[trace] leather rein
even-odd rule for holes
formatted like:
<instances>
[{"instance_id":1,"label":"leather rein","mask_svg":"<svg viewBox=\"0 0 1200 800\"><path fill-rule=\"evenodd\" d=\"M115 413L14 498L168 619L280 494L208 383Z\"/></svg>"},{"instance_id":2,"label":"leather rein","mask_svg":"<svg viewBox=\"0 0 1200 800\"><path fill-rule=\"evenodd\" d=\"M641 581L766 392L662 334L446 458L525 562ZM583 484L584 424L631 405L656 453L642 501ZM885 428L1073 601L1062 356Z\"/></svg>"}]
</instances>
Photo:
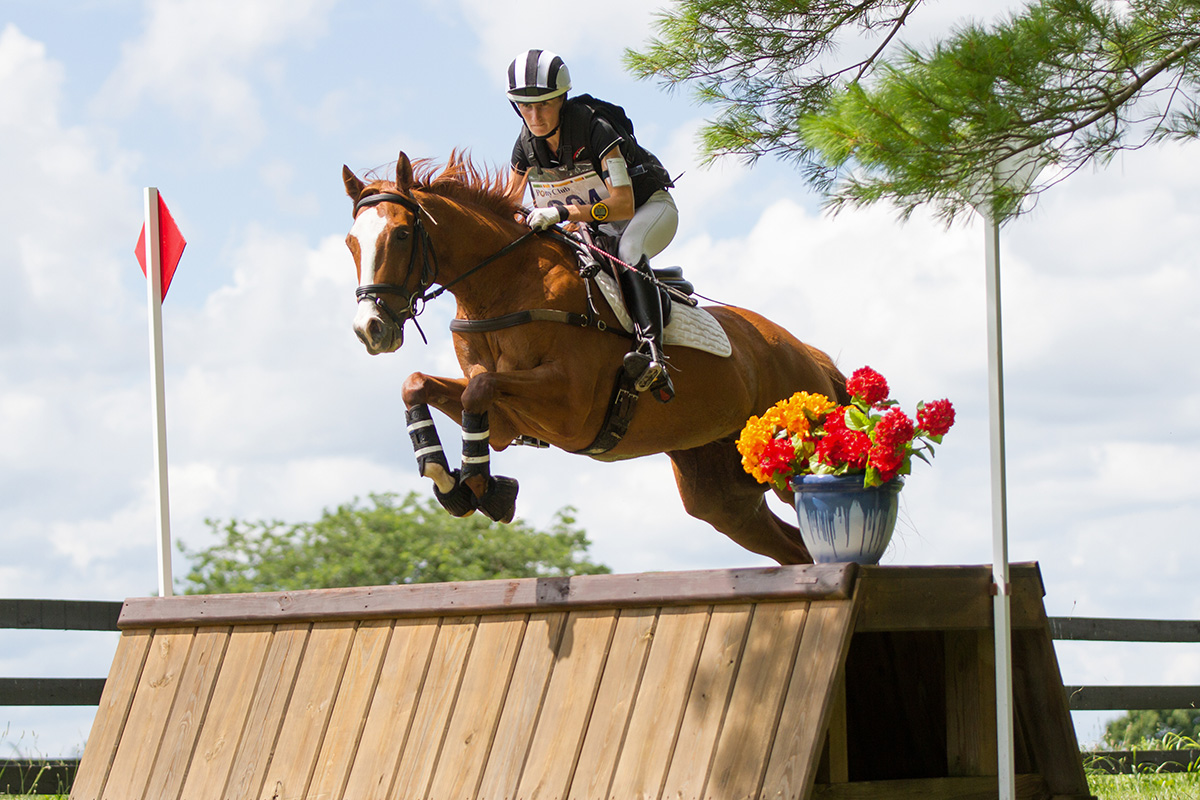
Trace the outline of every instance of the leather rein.
<instances>
[{"instance_id":1,"label":"leather rein","mask_svg":"<svg viewBox=\"0 0 1200 800\"><path fill-rule=\"evenodd\" d=\"M426 345L428 341L416 318L423 312L428 301L435 299L454 285L513 251L529 239L542 232L531 230L432 292L428 291L436 279L439 269L436 253L422 219L422 213L437 225L431 214L410 196L392 192L379 192L362 197L355 203L355 216L362 209L386 202L398 203L414 215L413 230L416 238L410 251L410 258L402 283L376 283L360 285L355 291L358 301L369 299L396 324L402 327L411 318ZM487 319L475 320L453 319L449 328L456 332L488 332L536 321L551 321L625 334L607 326L593 309L586 315L554 309L530 309ZM396 314L382 299L383 294L397 295L405 301L405 309ZM413 292L406 288L418 260L420 250L420 280ZM589 289L589 307L592 305Z\"/></svg>"}]
</instances>

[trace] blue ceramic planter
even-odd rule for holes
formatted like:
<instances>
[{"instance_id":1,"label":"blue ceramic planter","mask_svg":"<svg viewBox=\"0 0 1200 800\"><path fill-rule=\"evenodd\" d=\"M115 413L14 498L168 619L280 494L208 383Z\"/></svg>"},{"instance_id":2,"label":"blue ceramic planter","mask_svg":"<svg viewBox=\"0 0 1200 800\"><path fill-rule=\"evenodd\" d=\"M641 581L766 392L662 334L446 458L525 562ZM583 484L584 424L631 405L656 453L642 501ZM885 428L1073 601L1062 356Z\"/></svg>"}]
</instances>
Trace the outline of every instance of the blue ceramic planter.
<instances>
[{"instance_id":1,"label":"blue ceramic planter","mask_svg":"<svg viewBox=\"0 0 1200 800\"><path fill-rule=\"evenodd\" d=\"M817 563L852 562L860 564L877 564L891 539L897 517L898 495L904 481L900 477L878 487L862 488L863 476L859 474L846 476L808 475L791 480L801 537Z\"/></svg>"}]
</instances>

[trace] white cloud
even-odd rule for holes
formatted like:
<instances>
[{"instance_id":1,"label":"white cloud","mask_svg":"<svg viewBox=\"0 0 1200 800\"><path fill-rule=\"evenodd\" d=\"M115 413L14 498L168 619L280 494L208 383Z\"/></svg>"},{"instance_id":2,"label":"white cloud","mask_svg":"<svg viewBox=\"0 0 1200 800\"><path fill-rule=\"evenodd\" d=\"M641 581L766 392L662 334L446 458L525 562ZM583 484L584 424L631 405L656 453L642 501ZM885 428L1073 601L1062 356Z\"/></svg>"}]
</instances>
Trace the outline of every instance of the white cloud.
<instances>
[{"instance_id":1,"label":"white cloud","mask_svg":"<svg viewBox=\"0 0 1200 800\"><path fill-rule=\"evenodd\" d=\"M123 44L121 62L109 77L94 104L95 111L107 115L127 115L145 101L160 109L164 108L203 131L211 155L224 159L239 156L265 136L260 82L279 83L285 70L277 55L284 44L306 44L325 31L326 19L337 0L263 0L249 3L236 0L148 0L146 26L140 38Z\"/></svg>"}]
</instances>

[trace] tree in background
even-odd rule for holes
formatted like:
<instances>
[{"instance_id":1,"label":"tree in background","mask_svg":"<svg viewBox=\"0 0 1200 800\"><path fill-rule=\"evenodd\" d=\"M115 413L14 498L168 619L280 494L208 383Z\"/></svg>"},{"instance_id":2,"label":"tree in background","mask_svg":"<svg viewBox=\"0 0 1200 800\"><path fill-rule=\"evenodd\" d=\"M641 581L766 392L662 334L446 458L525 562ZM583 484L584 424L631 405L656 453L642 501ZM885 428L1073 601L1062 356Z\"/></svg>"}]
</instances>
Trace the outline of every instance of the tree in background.
<instances>
[{"instance_id":1,"label":"tree in background","mask_svg":"<svg viewBox=\"0 0 1200 800\"><path fill-rule=\"evenodd\" d=\"M1176 743L1194 748L1200 740L1200 709L1177 709L1173 710L1143 710L1131 711L1107 724L1103 740L1107 747L1117 750L1149 744L1155 747L1169 747Z\"/></svg>"},{"instance_id":2,"label":"tree in background","mask_svg":"<svg viewBox=\"0 0 1200 800\"><path fill-rule=\"evenodd\" d=\"M609 573L611 569L588 559L589 540L575 524L571 508L559 509L547 530L539 531L520 520L506 526L476 515L465 518L450 517L431 497L423 500L414 492L401 499L390 493L369 495L369 506L357 500L323 512L319 521L293 524L278 522L206 521L221 541L210 547L190 552L181 542L179 548L193 565L185 580L185 593L198 594L274 591L470 580Z\"/></svg>"},{"instance_id":3,"label":"tree in background","mask_svg":"<svg viewBox=\"0 0 1200 800\"><path fill-rule=\"evenodd\" d=\"M931 203L949 223L978 197L982 177L996 175L1015 159L1055 165L1031 191L1037 192L1090 162L1104 163L1120 150L1172 138L1195 138L1200 130L1200 0L1037 0L992 26L964 20L938 42L918 49L899 40L920 15L921 0L679 0L657 20L657 34L642 52L626 51L627 67L640 78L656 78L670 88L689 83L700 102L717 107L717 116L701 130L701 148L708 160L731 153L752 162L767 153L795 161L812 184L827 193L833 208L892 200L906 217L921 203ZM992 198L1002 219L1017 213L1023 194L1000 186Z\"/></svg>"}]
</instances>

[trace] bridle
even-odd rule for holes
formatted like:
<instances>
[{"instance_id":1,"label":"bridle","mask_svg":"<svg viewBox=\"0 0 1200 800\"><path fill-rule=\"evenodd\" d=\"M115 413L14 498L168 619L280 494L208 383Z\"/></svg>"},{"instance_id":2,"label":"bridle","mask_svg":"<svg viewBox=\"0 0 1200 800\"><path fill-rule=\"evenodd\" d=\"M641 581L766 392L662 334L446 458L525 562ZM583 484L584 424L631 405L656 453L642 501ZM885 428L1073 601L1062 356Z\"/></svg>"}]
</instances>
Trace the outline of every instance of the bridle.
<instances>
[{"instance_id":1,"label":"bridle","mask_svg":"<svg viewBox=\"0 0 1200 800\"><path fill-rule=\"evenodd\" d=\"M360 285L356 290L357 300L369 299L402 330L406 320L412 319L423 340L427 343L427 339L416 318L424 309L426 302L437 294L426 294L436 277L438 268L436 255L421 217L422 212L429 214L417 202L407 196L396 193L382 192L361 197L356 203L354 210L355 216L364 208L387 202L399 203L414 215L413 231L415 238L410 251L410 257L406 272L400 284L378 283ZM405 309L397 314L382 300L381 294L397 295L405 301ZM418 258L418 249L421 254L420 280L416 289L410 292L406 287L411 277Z\"/></svg>"},{"instance_id":2,"label":"bridle","mask_svg":"<svg viewBox=\"0 0 1200 800\"><path fill-rule=\"evenodd\" d=\"M435 299L455 284L512 251L536 233L531 230L433 292L428 291L436 279L438 272L437 257L422 219L422 213L436 224L431 214L411 197L393 192L380 192L361 197L355 204L354 212L356 216L361 209L386 202L393 202L401 205L414 215L413 232L416 237L411 248L409 262L401 284L377 283L360 285L356 290L357 300L369 299L402 329L405 322L411 318L426 345L428 341L416 318L424 309L428 301ZM403 299L406 307L399 313L393 312L381 298L381 294L397 295ZM420 281L413 292L406 288L418 260L418 249L420 253Z\"/></svg>"}]
</instances>

